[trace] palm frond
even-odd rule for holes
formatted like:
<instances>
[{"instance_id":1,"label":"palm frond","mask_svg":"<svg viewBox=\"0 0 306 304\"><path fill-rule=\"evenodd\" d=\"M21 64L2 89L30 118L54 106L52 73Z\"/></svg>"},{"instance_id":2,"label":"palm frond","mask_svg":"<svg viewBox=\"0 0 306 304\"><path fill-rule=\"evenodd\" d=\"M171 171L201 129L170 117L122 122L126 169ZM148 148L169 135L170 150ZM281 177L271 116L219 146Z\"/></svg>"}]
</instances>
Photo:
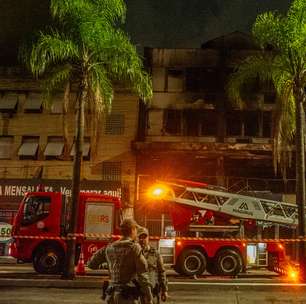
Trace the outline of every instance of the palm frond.
<instances>
[{"instance_id":1,"label":"palm frond","mask_svg":"<svg viewBox=\"0 0 306 304\"><path fill-rule=\"evenodd\" d=\"M100 61L101 63L112 62L112 64L106 66L111 79L121 80L131 86L134 92L140 96L143 100L147 101L152 98L152 85L150 76L144 70L142 61L137 52L136 48L130 41L129 37L123 32L117 29L110 32L110 34L104 40L98 41L97 48L100 51L95 54L96 59Z\"/></svg>"},{"instance_id":2,"label":"palm frond","mask_svg":"<svg viewBox=\"0 0 306 304\"><path fill-rule=\"evenodd\" d=\"M64 65L60 65L52 68L50 71L43 80L42 82L43 92L43 96L44 102L49 103L50 103L53 92L54 92L59 89L62 89L64 84L67 84L71 76L72 72L72 67L69 63Z\"/></svg>"},{"instance_id":3,"label":"palm frond","mask_svg":"<svg viewBox=\"0 0 306 304\"><path fill-rule=\"evenodd\" d=\"M63 34L58 32L57 30L53 30L50 34L40 32L37 42L33 45L30 54L24 54L24 61L29 62L31 70L35 76L39 76L45 72L48 67L52 65L67 61L71 61L78 59L79 55L79 50L76 44L70 39Z\"/></svg>"},{"instance_id":4,"label":"palm frond","mask_svg":"<svg viewBox=\"0 0 306 304\"><path fill-rule=\"evenodd\" d=\"M79 16L83 12L87 12L88 10L92 11L94 6L93 7L92 1L84 0L51 0L50 4L50 8L52 16L55 18L57 18L62 21L63 20L68 16Z\"/></svg>"},{"instance_id":5,"label":"palm frond","mask_svg":"<svg viewBox=\"0 0 306 304\"><path fill-rule=\"evenodd\" d=\"M283 21L284 17L274 12L267 12L257 16L256 20L252 28L252 33L255 39L259 44L262 48L266 48L267 46L271 46L275 49L281 48L285 42L284 40L286 35L285 34Z\"/></svg>"},{"instance_id":6,"label":"palm frond","mask_svg":"<svg viewBox=\"0 0 306 304\"><path fill-rule=\"evenodd\" d=\"M245 84L257 80L262 83L265 83L272 80L272 68L274 56L271 54L258 54L260 55L251 56L246 59L240 64L238 65L236 70L230 77L227 86L227 90L230 101L236 106L240 108L244 106L246 101L242 96L242 91Z\"/></svg>"},{"instance_id":7,"label":"palm frond","mask_svg":"<svg viewBox=\"0 0 306 304\"><path fill-rule=\"evenodd\" d=\"M275 114L273 136L274 140L273 153L274 166L275 170L279 167L284 177L286 173L286 169L290 164L292 160L292 149L293 141L295 133L295 101L293 95L293 81L287 77L288 75L279 72L274 74L274 83L277 93L277 97L275 109Z\"/></svg>"},{"instance_id":8,"label":"palm frond","mask_svg":"<svg viewBox=\"0 0 306 304\"><path fill-rule=\"evenodd\" d=\"M255 39L259 44L262 48L271 47L271 46L275 49L283 49L286 44L288 38L284 26L284 17L275 12L267 12L257 16L256 20L252 28L252 33Z\"/></svg>"},{"instance_id":9,"label":"palm frond","mask_svg":"<svg viewBox=\"0 0 306 304\"><path fill-rule=\"evenodd\" d=\"M76 18L80 20L86 20L87 22L94 19L105 19L114 26L118 23L124 23L126 15L126 3L122 0L51 0L51 6L50 6L52 15L54 18L58 18L60 21L64 21L68 17Z\"/></svg>"},{"instance_id":10,"label":"palm frond","mask_svg":"<svg viewBox=\"0 0 306 304\"><path fill-rule=\"evenodd\" d=\"M112 24L116 24L117 21L123 23L125 22L126 14L126 5L124 0L97 0L96 3L98 10L102 14L107 17L108 20L113 20Z\"/></svg>"},{"instance_id":11,"label":"palm frond","mask_svg":"<svg viewBox=\"0 0 306 304\"><path fill-rule=\"evenodd\" d=\"M100 115L104 111L110 111L114 94L111 79L109 79L106 71L103 65L93 65L90 71L90 81L89 81L91 88L93 105L94 107L94 111Z\"/></svg>"}]
</instances>

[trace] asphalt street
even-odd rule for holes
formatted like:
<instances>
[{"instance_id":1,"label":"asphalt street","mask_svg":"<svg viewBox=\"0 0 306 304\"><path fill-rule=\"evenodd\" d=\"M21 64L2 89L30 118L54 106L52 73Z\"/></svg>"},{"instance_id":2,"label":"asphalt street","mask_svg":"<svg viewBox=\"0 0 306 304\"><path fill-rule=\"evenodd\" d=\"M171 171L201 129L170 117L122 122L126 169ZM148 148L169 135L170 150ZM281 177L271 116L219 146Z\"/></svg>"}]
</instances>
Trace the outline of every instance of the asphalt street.
<instances>
[{"instance_id":1,"label":"asphalt street","mask_svg":"<svg viewBox=\"0 0 306 304\"><path fill-rule=\"evenodd\" d=\"M242 304L264 303L281 304L306 304L306 284L293 284L287 280L265 270L258 270L256 271L250 271L238 278L203 276L196 278L189 278L177 276L173 271L169 271L169 290L170 298L167 303L192 303L225 304L229 303ZM61 303L86 304L102 303L100 296L100 291L103 279L106 275L106 273L88 271L85 276L80 276L71 281L63 280L58 276L37 275L29 264L0 264L0 304L33 304L38 303L57 304Z\"/></svg>"},{"instance_id":2,"label":"asphalt street","mask_svg":"<svg viewBox=\"0 0 306 304\"><path fill-rule=\"evenodd\" d=\"M168 302L169 304L174 303L181 304L186 303L203 304L201 303L214 304L256 304L261 303L284 304L294 304L292 303L302 304L306 303L306 287L258 286L252 286L252 285L240 287L241 286L205 285L195 284L191 285L171 284L169 293L171 297ZM101 304L99 289L65 289L43 288L2 288L0 290L0 304L41 304L41 303L56 304L70 303L77 304Z\"/></svg>"}]
</instances>

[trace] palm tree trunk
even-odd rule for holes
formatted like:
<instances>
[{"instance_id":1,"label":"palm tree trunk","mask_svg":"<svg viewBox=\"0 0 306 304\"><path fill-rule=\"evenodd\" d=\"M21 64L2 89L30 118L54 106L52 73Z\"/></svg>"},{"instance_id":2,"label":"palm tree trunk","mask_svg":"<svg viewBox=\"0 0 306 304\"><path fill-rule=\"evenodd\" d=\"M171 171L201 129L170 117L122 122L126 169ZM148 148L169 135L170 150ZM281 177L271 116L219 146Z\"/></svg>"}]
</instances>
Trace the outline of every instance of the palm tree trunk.
<instances>
[{"instance_id":1,"label":"palm tree trunk","mask_svg":"<svg viewBox=\"0 0 306 304\"><path fill-rule=\"evenodd\" d=\"M75 138L75 151L73 167L72 188L72 199L70 215L71 214L70 220L69 231L70 234L77 234L78 220L79 200L81 169L83 153L84 129L84 108L87 95L88 85L86 76L84 76L80 89L80 95L77 99L77 108ZM67 249L66 268L63 277L68 279L72 279L75 277L75 273L74 269L75 267L76 245L76 238L70 238L67 242Z\"/></svg>"},{"instance_id":2,"label":"palm tree trunk","mask_svg":"<svg viewBox=\"0 0 306 304\"><path fill-rule=\"evenodd\" d=\"M305 238L305 145L304 138L305 116L303 105L303 100L304 94L303 89L298 88L296 95L295 93L296 99L296 199L298 207L298 217L299 221L298 228L298 234L300 238ZM305 253L306 253L304 241L299 241L299 260L301 275L301 279L306 282L306 258Z\"/></svg>"}]
</instances>

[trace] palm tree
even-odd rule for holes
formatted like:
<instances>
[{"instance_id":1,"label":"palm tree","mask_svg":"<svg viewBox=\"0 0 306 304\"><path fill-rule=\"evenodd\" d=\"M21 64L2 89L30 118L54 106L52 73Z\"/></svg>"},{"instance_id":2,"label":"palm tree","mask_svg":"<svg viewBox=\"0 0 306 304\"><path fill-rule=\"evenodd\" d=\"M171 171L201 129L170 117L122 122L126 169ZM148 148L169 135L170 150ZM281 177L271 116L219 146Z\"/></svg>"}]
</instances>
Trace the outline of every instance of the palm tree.
<instances>
[{"instance_id":1,"label":"palm tree","mask_svg":"<svg viewBox=\"0 0 306 304\"><path fill-rule=\"evenodd\" d=\"M113 80L122 81L144 100L151 98L152 94L151 81L148 75L143 69L142 62L138 55L136 50L125 33L119 26L124 23L126 12L125 0L51 0L50 9L54 25L46 31L37 33L34 41L29 45L24 45L20 52L22 60L30 69L35 76L44 78L43 86L47 99L57 88L65 88L65 97L70 96L70 87L75 87L77 94L76 103L77 107L75 135L75 153L73 167L72 194L71 223L69 232L73 234L76 230L80 185L80 178L83 146L84 128L84 106L90 107L95 115L95 121L105 109L109 109L113 98ZM75 241L73 237L67 244L67 263L64 276L68 278L74 278Z\"/></svg>"},{"instance_id":2,"label":"palm tree","mask_svg":"<svg viewBox=\"0 0 306 304\"><path fill-rule=\"evenodd\" d=\"M305 118L304 109L306 98L305 90L306 82L306 0L294 0L291 5L286 15L282 15L275 12L267 12L258 16L252 28L252 33L254 37L261 49L258 53L247 58L239 65L229 81L228 86L229 99L239 105L243 105L243 89L248 82L256 80L264 84L269 82L273 84L277 94L277 101L276 106L277 116L274 141L274 164L288 165L288 159L286 155L295 135L296 170L296 198L298 206L298 212L299 222L298 231L300 237L305 238L305 226L304 221L305 211L305 163L304 130ZM305 255L305 243L300 241L299 252L299 257L301 270L303 279L306 280Z\"/></svg>"}]
</instances>

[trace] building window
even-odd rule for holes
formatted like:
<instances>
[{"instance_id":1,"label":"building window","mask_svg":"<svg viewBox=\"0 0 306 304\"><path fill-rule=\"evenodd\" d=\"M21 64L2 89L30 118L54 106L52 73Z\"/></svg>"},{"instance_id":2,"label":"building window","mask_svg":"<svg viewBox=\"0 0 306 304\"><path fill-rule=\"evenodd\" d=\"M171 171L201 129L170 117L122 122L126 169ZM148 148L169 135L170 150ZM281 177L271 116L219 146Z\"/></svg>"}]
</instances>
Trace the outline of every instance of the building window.
<instances>
[{"instance_id":1,"label":"building window","mask_svg":"<svg viewBox=\"0 0 306 304\"><path fill-rule=\"evenodd\" d=\"M18 151L18 155L20 159L37 159L38 153L39 141L39 137L28 137L24 136L22 140L22 143Z\"/></svg>"},{"instance_id":2,"label":"building window","mask_svg":"<svg viewBox=\"0 0 306 304\"><path fill-rule=\"evenodd\" d=\"M27 98L24 107L24 111L27 113L41 113L42 111L42 98L40 95L36 94L30 94Z\"/></svg>"},{"instance_id":3,"label":"building window","mask_svg":"<svg viewBox=\"0 0 306 304\"><path fill-rule=\"evenodd\" d=\"M194 92L205 91L215 92L217 90L218 86L217 72L215 70L196 67L191 67L193 68L187 68L186 71L186 91Z\"/></svg>"},{"instance_id":4,"label":"building window","mask_svg":"<svg viewBox=\"0 0 306 304\"><path fill-rule=\"evenodd\" d=\"M228 112L226 115L227 135L229 136L244 137L255 137L259 136L260 127L259 124L259 118L260 112L256 111L234 111L232 112Z\"/></svg>"},{"instance_id":5,"label":"building window","mask_svg":"<svg viewBox=\"0 0 306 304\"><path fill-rule=\"evenodd\" d=\"M264 112L263 113L263 126L262 128L263 132L262 136L266 138L271 138L272 136L272 112L270 111L266 111Z\"/></svg>"},{"instance_id":6,"label":"building window","mask_svg":"<svg viewBox=\"0 0 306 304\"><path fill-rule=\"evenodd\" d=\"M204 110L204 111L200 113L200 135L203 136L215 136L217 135L218 121L218 117L216 111L210 110Z\"/></svg>"},{"instance_id":7,"label":"building window","mask_svg":"<svg viewBox=\"0 0 306 304\"><path fill-rule=\"evenodd\" d=\"M86 137L84 138L83 149L83 160L90 160L90 138ZM70 155L70 156L74 156L75 154L75 143L74 143L71 150Z\"/></svg>"},{"instance_id":8,"label":"building window","mask_svg":"<svg viewBox=\"0 0 306 304\"><path fill-rule=\"evenodd\" d=\"M44 152L44 156L45 156L47 160L56 159L57 159L62 155L64 148L64 141L62 137L48 137L48 142Z\"/></svg>"},{"instance_id":9,"label":"building window","mask_svg":"<svg viewBox=\"0 0 306 304\"><path fill-rule=\"evenodd\" d=\"M9 159L11 158L11 154L13 142L14 140L13 136L0 136L0 159Z\"/></svg>"},{"instance_id":10,"label":"building window","mask_svg":"<svg viewBox=\"0 0 306 304\"><path fill-rule=\"evenodd\" d=\"M63 100L61 99L53 99L51 105L51 113L54 114L62 114L63 112Z\"/></svg>"},{"instance_id":11,"label":"building window","mask_svg":"<svg viewBox=\"0 0 306 304\"><path fill-rule=\"evenodd\" d=\"M122 165L121 162L110 162L106 161L102 163L102 180L105 181L116 181L120 182L121 180L122 169Z\"/></svg>"},{"instance_id":12,"label":"building window","mask_svg":"<svg viewBox=\"0 0 306 304\"><path fill-rule=\"evenodd\" d=\"M6 94L1 98L0 103L0 112L9 112L14 113L17 111L18 99L18 95L14 94Z\"/></svg>"},{"instance_id":13,"label":"building window","mask_svg":"<svg viewBox=\"0 0 306 304\"><path fill-rule=\"evenodd\" d=\"M259 112L257 111L247 111L243 113L243 114L244 134L242 135L249 137L255 137L259 135Z\"/></svg>"},{"instance_id":14,"label":"building window","mask_svg":"<svg viewBox=\"0 0 306 304\"><path fill-rule=\"evenodd\" d=\"M234 112L230 112L226 113L226 134L229 136L241 136L242 134L242 127L241 112L239 111L232 111Z\"/></svg>"},{"instance_id":15,"label":"building window","mask_svg":"<svg viewBox=\"0 0 306 304\"><path fill-rule=\"evenodd\" d=\"M110 135L122 135L124 132L124 127L125 119L124 114L111 114L107 116L106 115L105 128L105 134Z\"/></svg>"},{"instance_id":16,"label":"building window","mask_svg":"<svg viewBox=\"0 0 306 304\"><path fill-rule=\"evenodd\" d=\"M264 95L264 103L267 104L275 104L276 100L276 93L274 92L265 92Z\"/></svg>"},{"instance_id":17,"label":"building window","mask_svg":"<svg viewBox=\"0 0 306 304\"><path fill-rule=\"evenodd\" d=\"M181 92L183 91L184 81L184 74L183 70L175 69L168 69L167 82L167 91L170 92Z\"/></svg>"},{"instance_id":18,"label":"building window","mask_svg":"<svg viewBox=\"0 0 306 304\"><path fill-rule=\"evenodd\" d=\"M164 111L164 129L165 133L172 135L177 135L181 134L181 117L182 117L181 113L182 113L180 110L168 109Z\"/></svg>"},{"instance_id":19,"label":"building window","mask_svg":"<svg viewBox=\"0 0 306 304\"><path fill-rule=\"evenodd\" d=\"M198 136L199 134L200 127L199 120L198 111L196 110L185 110L184 113L184 120L185 126L186 128L184 133L188 136Z\"/></svg>"}]
</instances>

